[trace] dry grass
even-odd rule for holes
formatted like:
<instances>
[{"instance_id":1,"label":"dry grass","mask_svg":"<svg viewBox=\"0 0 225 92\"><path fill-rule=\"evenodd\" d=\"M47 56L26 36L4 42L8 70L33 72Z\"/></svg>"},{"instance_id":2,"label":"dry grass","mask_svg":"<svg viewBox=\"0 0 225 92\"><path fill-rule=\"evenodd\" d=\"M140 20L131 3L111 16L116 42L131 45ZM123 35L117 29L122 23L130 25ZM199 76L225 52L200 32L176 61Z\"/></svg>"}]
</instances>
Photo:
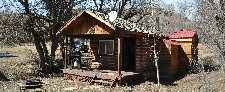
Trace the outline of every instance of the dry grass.
<instances>
[{"instance_id":1,"label":"dry grass","mask_svg":"<svg viewBox=\"0 0 225 92\"><path fill-rule=\"evenodd\" d=\"M79 81L63 80L63 78L59 77L54 77L52 78L47 78L41 79L47 84L42 88L44 89L48 92L158 92L153 84L146 83L142 83L144 84L140 85L133 87L119 87L121 86L113 87L106 87L99 85L91 85L83 83ZM12 92L19 91L19 86L16 84L21 81L5 81L1 82L0 80L0 84L2 87L0 89L1 92ZM31 91L35 91L33 90L28 90ZM39 90L38 88L37 90Z\"/></svg>"},{"instance_id":2,"label":"dry grass","mask_svg":"<svg viewBox=\"0 0 225 92\"><path fill-rule=\"evenodd\" d=\"M203 44L199 44L198 47L198 56L200 60L204 61L204 63L212 64L217 65L221 64L220 60L220 56L218 52L216 52L215 48L214 50L215 46L207 46Z\"/></svg>"},{"instance_id":3,"label":"dry grass","mask_svg":"<svg viewBox=\"0 0 225 92\"><path fill-rule=\"evenodd\" d=\"M34 75L34 73L37 67L38 67L36 63L34 57L35 59L35 48L34 50L33 46L18 46L20 47L6 48L1 48L0 51L3 52L8 52L14 55L19 56L17 57L12 57L4 58L0 58L0 71L3 72L8 79L13 80L23 79L28 77Z\"/></svg>"},{"instance_id":4,"label":"dry grass","mask_svg":"<svg viewBox=\"0 0 225 92\"><path fill-rule=\"evenodd\" d=\"M99 85L91 85L83 83L79 81L63 80L63 78L61 77L54 77L52 78L45 78L41 79L47 84L43 87L48 92L158 92L158 88L156 84L154 84L151 82L147 82L131 87L126 87L128 86L122 87L118 87L120 86L114 87L106 87ZM224 74L219 71L215 71L210 73L195 74L191 74L182 79L175 82L174 85L160 85L160 91L163 92L211 92L221 92L225 91L225 88L224 81L225 83ZM3 92L14 92L19 90L19 88L16 83L21 82L19 81L8 81L4 82L0 82L1 88L0 86L0 91ZM32 91L34 90L29 90Z\"/></svg>"},{"instance_id":5,"label":"dry grass","mask_svg":"<svg viewBox=\"0 0 225 92\"><path fill-rule=\"evenodd\" d=\"M35 69L37 66L35 63L33 54L31 53L35 53L35 49L34 46L18 46L20 47L6 48L2 48L0 51L5 52L3 51L9 52L13 54L18 56L19 57L7 58L0 58L0 71L1 71L12 81L0 81L0 92L15 92L19 91L19 86L18 88L17 83L21 81L20 79L23 79L28 77L33 74ZM163 92L201 92L205 91L210 92L221 92L225 91L225 74L224 72L220 70L221 71L203 72L196 74L188 74L187 76L182 79L175 81L173 84L169 85L160 85L160 91ZM51 78L45 78L41 79L47 84L43 87L45 88L47 92L155 92L159 91L157 84L155 84L151 82L146 81L145 83L131 87L119 87L119 86L111 88L112 87L107 87L96 85L90 85L83 83L79 81L75 81L65 80L64 81L62 77L55 77ZM215 58L215 54L211 52L204 51L202 54L203 50L207 50L204 46L200 46L202 51L200 51L200 58L204 58L210 56ZM28 90L33 92L35 91L33 90ZM204 54L206 55L201 55Z\"/></svg>"}]
</instances>

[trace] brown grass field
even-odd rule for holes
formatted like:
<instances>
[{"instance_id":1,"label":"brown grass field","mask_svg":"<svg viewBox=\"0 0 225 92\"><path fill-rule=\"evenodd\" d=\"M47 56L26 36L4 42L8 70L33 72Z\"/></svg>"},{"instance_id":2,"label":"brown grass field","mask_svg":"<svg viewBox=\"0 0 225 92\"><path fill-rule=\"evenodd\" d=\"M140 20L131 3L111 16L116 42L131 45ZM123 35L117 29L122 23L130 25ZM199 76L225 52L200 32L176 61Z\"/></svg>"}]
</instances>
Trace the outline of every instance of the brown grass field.
<instances>
[{"instance_id":1,"label":"brown grass field","mask_svg":"<svg viewBox=\"0 0 225 92\"><path fill-rule=\"evenodd\" d=\"M155 83L147 81L139 85L134 86L130 87L126 86L122 87L117 86L115 87L106 87L99 85L91 85L77 81L65 80L61 77L42 78L43 82L46 84L43 88L48 92L156 92L160 90L160 91L161 92L224 92L225 90L225 74L220 68L220 70L208 72L203 72L195 74L189 74L183 78L174 82L173 84L167 85L162 85L161 83L160 88ZM0 49L1 52L8 52L14 55L18 56L19 57L1 58L0 59L0 72L2 72L6 78L7 78L11 81L1 81L1 74L0 77L0 92L18 92L20 87L16 84L18 83L25 79L31 77L29 76L34 76L35 71L38 67L36 62L35 59L37 58L35 48L33 45L23 45L25 46L8 47L4 47ZM220 63L216 54L208 49L207 46L200 44L199 47L199 58L204 59L208 59L212 62L216 64L220 64ZM27 90L30 92L39 92L44 90L38 89L34 90Z\"/></svg>"}]
</instances>

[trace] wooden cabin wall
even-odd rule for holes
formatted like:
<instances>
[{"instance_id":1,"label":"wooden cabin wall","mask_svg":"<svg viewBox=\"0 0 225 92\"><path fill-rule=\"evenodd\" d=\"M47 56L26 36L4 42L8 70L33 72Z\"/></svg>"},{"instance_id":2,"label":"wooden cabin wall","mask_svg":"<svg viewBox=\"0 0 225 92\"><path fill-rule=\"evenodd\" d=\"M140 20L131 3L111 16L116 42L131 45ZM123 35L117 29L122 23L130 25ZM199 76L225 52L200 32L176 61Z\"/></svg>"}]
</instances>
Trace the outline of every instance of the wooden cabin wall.
<instances>
[{"instance_id":1,"label":"wooden cabin wall","mask_svg":"<svg viewBox=\"0 0 225 92\"><path fill-rule=\"evenodd\" d=\"M179 69L180 64L179 55L179 50L178 45L170 45L171 61L171 70L172 76L176 75Z\"/></svg>"},{"instance_id":2,"label":"wooden cabin wall","mask_svg":"<svg viewBox=\"0 0 225 92\"><path fill-rule=\"evenodd\" d=\"M117 49L118 51L117 46L118 42L117 39L116 39L112 37L113 38L107 37L109 38L103 37L92 37L90 41L90 43L91 49L92 49L96 59L96 61L102 63L102 65L101 69L112 70L117 70L117 62L118 64L117 55L118 57L117 52L118 52ZM99 44L99 40L114 40L114 54L112 55L100 55L98 54Z\"/></svg>"},{"instance_id":3,"label":"wooden cabin wall","mask_svg":"<svg viewBox=\"0 0 225 92\"><path fill-rule=\"evenodd\" d=\"M182 69L184 64L181 60L181 57L179 56L181 47L177 45L173 45L165 43L162 39L156 39L156 50L158 53L157 58L158 56L158 61L160 77L163 78L168 78L176 75L183 71L185 69ZM156 71L154 59L154 38L152 37L149 38L144 36L137 36L136 45L136 71L139 72L145 76L143 77L149 78L156 77Z\"/></svg>"},{"instance_id":4,"label":"wooden cabin wall","mask_svg":"<svg viewBox=\"0 0 225 92\"><path fill-rule=\"evenodd\" d=\"M181 46L179 45L175 45L168 43L160 41L157 44L159 48L156 50L160 51L159 56L159 67L160 77L162 78L169 79L167 78L171 79L181 76L182 76L187 73L188 68L189 64L189 60L185 52Z\"/></svg>"},{"instance_id":5,"label":"wooden cabin wall","mask_svg":"<svg viewBox=\"0 0 225 92\"><path fill-rule=\"evenodd\" d=\"M189 69L189 58L186 56L184 51L182 47L180 46L182 45L171 45L171 55L172 59L171 66L171 73L173 77L176 76L182 76L186 74Z\"/></svg>"},{"instance_id":6,"label":"wooden cabin wall","mask_svg":"<svg viewBox=\"0 0 225 92\"><path fill-rule=\"evenodd\" d=\"M153 50L154 48L152 47L154 42L153 38L150 38L145 36L139 35L141 36L137 36L136 41L136 71L142 73L144 77L148 78L155 77L156 75L156 71L154 63L154 55Z\"/></svg>"},{"instance_id":7,"label":"wooden cabin wall","mask_svg":"<svg viewBox=\"0 0 225 92\"><path fill-rule=\"evenodd\" d=\"M181 39L184 41L176 41L181 44L181 46L183 53L181 51L181 60L185 62L186 64L186 61L189 61L189 68L186 69L188 69L192 67L194 67L195 63L198 59L198 53L197 49L198 51L197 46L198 44L195 40L194 42L194 37L190 42L189 39ZM188 41L185 41L186 40Z\"/></svg>"},{"instance_id":8,"label":"wooden cabin wall","mask_svg":"<svg viewBox=\"0 0 225 92\"><path fill-rule=\"evenodd\" d=\"M171 51L172 47L171 44L165 43L161 40L160 40L158 41L157 42L157 51L160 51L158 55L159 59L158 60L159 70L159 74L161 78L167 78L171 76L172 76L175 71L171 69L175 69L176 68L171 68L172 66L176 66L175 61L173 64L172 60Z\"/></svg>"},{"instance_id":9,"label":"wooden cabin wall","mask_svg":"<svg viewBox=\"0 0 225 92\"><path fill-rule=\"evenodd\" d=\"M73 25L70 25L69 30L70 31L66 31L65 33L62 34L67 35L80 35L95 34L111 34L109 33L115 31L103 23L101 22L89 15L84 15L86 16L83 16L74 22L73 21Z\"/></svg>"},{"instance_id":10,"label":"wooden cabin wall","mask_svg":"<svg viewBox=\"0 0 225 92\"><path fill-rule=\"evenodd\" d=\"M175 75L179 74L185 70L187 70L187 68L185 68L185 63L186 65L188 64L184 61L188 61L189 59L186 54L185 50L183 50L181 46L178 46L169 44L169 45L164 43L162 39L156 39L156 51L159 52L158 57L158 63L159 67L160 77L171 77ZM117 55L118 49L118 42L117 38L108 36L104 36L98 35L100 36L95 36L90 38L90 45L93 52L95 54L96 60L97 61L103 64L102 69L113 70L117 70L118 64L118 59L117 61L118 53ZM143 36L141 35L137 35L136 38L136 72L138 72L144 75L144 77L149 78L155 77L156 75L156 69L154 63L154 51L153 53L154 48L153 43L154 45L154 38L150 37ZM114 55L98 55L99 40L114 40ZM122 42L121 45L122 47Z\"/></svg>"},{"instance_id":11,"label":"wooden cabin wall","mask_svg":"<svg viewBox=\"0 0 225 92\"><path fill-rule=\"evenodd\" d=\"M180 54L180 58L183 64L183 68L181 69L180 70L188 72L186 71L188 71L192 68L194 68L196 64L196 62L198 59L198 47L197 49L198 43L198 39L197 35L192 38L187 38L175 39L177 42L181 44Z\"/></svg>"},{"instance_id":12,"label":"wooden cabin wall","mask_svg":"<svg viewBox=\"0 0 225 92\"><path fill-rule=\"evenodd\" d=\"M182 46L182 45L178 47L179 49L179 57L181 58L179 58L181 62L179 66L179 70L178 73L179 75L183 75L187 73L190 69L190 63L189 58Z\"/></svg>"},{"instance_id":13,"label":"wooden cabin wall","mask_svg":"<svg viewBox=\"0 0 225 92\"><path fill-rule=\"evenodd\" d=\"M94 54L95 54L96 60L97 61L101 63L102 63L103 66L102 69L117 70L118 64L118 42L117 38L111 37L102 37L98 36L100 37L91 37L90 43L91 49L92 49ZM138 72L144 75L144 77L148 78L157 76L156 75L156 71L154 63L154 55L153 50L154 48L152 47L154 42L153 38L148 38L147 36L137 35L136 38L136 72ZM101 55L103 56L98 55L98 52L99 40L114 40L114 55ZM121 46L123 46L123 43L121 43ZM121 57L121 61L122 59L124 57ZM122 49L121 47L121 51L122 53ZM123 37L121 40L122 41Z\"/></svg>"},{"instance_id":14,"label":"wooden cabin wall","mask_svg":"<svg viewBox=\"0 0 225 92\"><path fill-rule=\"evenodd\" d=\"M188 38L184 39L183 37L182 41L178 41L181 39L176 39L175 38L176 42L180 43L184 51L189 59L189 61L197 60L198 56L197 58L198 53L197 50L198 42L198 38L196 36L193 38Z\"/></svg>"},{"instance_id":15,"label":"wooden cabin wall","mask_svg":"<svg viewBox=\"0 0 225 92\"><path fill-rule=\"evenodd\" d=\"M178 43L181 43L183 49L189 59L190 62L192 59L192 41L182 41Z\"/></svg>"}]
</instances>

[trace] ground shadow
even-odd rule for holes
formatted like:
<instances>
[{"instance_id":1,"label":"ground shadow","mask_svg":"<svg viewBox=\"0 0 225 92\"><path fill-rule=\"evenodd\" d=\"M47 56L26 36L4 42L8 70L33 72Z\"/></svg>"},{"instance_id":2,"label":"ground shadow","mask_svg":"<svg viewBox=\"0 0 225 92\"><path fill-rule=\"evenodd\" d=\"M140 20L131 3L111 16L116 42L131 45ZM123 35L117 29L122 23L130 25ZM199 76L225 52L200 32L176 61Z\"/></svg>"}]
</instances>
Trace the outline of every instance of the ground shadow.
<instances>
[{"instance_id":1,"label":"ground shadow","mask_svg":"<svg viewBox=\"0 0 225 92\"><path fill-rule=\"evenodd\" d=\"M0 81L10 81L4 74L0 71Z\"/></svg>"},{"instance_id":2,"label":"ground shadow","mask_svg":"<svg viewBox=\"0 0 225 92\"><path fill-rule=\"evenodd\" d=\"M204 70L204 72L210 72L219 70L221 66L219 65L207 64L203 64Z\"/></svg>"}]
</instances>

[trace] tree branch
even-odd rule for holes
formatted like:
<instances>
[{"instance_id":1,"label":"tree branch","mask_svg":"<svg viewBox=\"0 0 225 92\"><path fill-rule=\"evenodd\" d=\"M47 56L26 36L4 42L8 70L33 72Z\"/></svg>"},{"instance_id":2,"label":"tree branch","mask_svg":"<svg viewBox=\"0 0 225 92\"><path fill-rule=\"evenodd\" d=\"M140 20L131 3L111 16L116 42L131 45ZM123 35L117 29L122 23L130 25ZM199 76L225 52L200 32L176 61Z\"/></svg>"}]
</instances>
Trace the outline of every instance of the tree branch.
<instances>
[{"instance_id":1,"label":"tree branch","mask_svg":"<svg viewBox=\"0 0 225 92\"><path fill-rule=\"evenodd\" d=\"M26 14L30 14L29 4L28 0L18 0L18 2L19 2L24 6Z\"/></svg>"},{"instance_id":2,"label":"tree branch","mask_svg":"<svg viewBox=\"0 0 225 92\"><path fill-rule=\"evenodd\" d=\"M98 5L96 1L97 0L93 0L95 5L98 11Z\"/></svg>"}]
</instances>

